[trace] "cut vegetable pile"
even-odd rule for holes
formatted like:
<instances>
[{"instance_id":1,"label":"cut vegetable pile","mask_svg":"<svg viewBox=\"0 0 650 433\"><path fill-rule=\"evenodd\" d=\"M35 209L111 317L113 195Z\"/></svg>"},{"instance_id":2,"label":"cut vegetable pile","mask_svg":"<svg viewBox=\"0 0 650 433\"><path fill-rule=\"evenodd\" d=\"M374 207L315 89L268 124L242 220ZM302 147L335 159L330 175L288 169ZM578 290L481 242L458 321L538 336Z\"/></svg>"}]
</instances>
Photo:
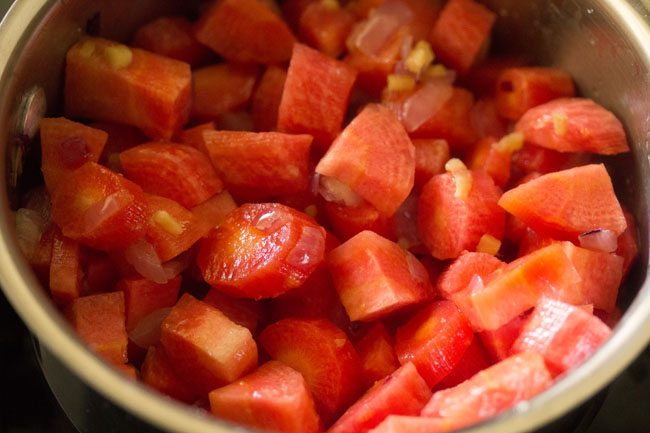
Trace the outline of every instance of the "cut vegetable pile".
<instances>
[{"instance_id":1,"label":"cut vegetable pile","mask_svg":"<svg viewBox=\"0 0 650 433\"><path fill-rule=\"evenodd\" d=\"M496 14L474 0L283 0L217 0L194 23L181 16L162 17L139 28L129 45L85 35L66 54L63 117L42 119L40 131L44 185L28 193L16 215L17 237L25 256L81 339L108 363L166 395L243 426L281 433L447 432L485 420L539 394L590 356L609 336L620 315L616 298L637 254L634 217L619 204L603 157L630 151L622 124L610 111L589 99L578 97L571 76L557 68L530 66L524 59L487 56Z\"/></svg>"}]
</instances>

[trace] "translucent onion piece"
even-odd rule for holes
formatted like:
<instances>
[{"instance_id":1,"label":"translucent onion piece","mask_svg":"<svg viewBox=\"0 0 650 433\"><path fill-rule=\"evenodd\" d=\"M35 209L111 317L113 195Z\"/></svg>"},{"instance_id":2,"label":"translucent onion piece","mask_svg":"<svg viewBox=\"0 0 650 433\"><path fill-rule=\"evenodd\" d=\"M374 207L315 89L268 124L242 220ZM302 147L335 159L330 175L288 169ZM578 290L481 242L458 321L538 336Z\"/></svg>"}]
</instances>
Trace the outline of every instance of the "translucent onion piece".
<instances>
[{"instance_id":1,"label":"translucent onion piece","mask_svg":"<svg viewBox=\"0 0 650 433\"><path fill-rule=\"evenodd\" d=\"M150 346L154 345L159 341L161 324L171 310L171 307L158 309L141 319L134 328L128 331L128 335L130 340L140 347L146 349Z\"/></svg>"},{"instance_id":2,"label":"translucent onion piece","mask_svg":"<svg viewBox=\"0 0 650 433\"><path fill-rule=\"evenodd\" d=\"M334 178L320 175L320 193L326 201L333 202L353 207L358 206L362 203L363 199L358 195L346 184Z\"/></svg>"},{"instance_id":3,"label":"translucent onion piece","mask_svg":"<svg viewBox=\"0 0 650 433\"><path fill-rule=\"evenodd\" d=\"M131 245L125 251L125 258L128 263L131 264L140 275L149 280L161 284L166 283L169 279L153 246L153 245L143 239L139 239Z\"/></svg>"},{"instance_id":4,"label":"translucent onion piece","mask_svg":"<svg viewBox=\"0 0 650 433\"><path fill-rule=\"evenodd\" d=\"M416 130L437 113L451 97L453 92L451 84L445 80L435 80L427 83L413 94L403 103L401 111L401 120L407 131L412 132Z\"/></svg>"},{"instance_id":5,"label":"translucent onion piece","mask_svg":"<svg viewBox=\"0 0 650 433\"><path fill-rule=\"evenodd\" d=\"M43 226L46 227L50 225L51 221L51 201L50 196L45 186L40 186L42 187L34 188L26 193L23 199L23 207L29 209L33 210L39 213L43 220Z\"/></svg>"},{"instance_id":6,"label":"translucent onion piece","mask_svg":"<svg viewBox=\"0 0 650 433\"><path fill-rule=\"evenodd\" d=\"M618 247L618 243L616 234L613 231L605 229L596 229L579 235L580 246L592 250L610 253L616 251Z\"/></svg>"},{"instance_id":7,"label":"translucent onion piece","mask_svg":"<svg viewBox=\"0 0 650 433\"><path fill-rule=\"evenodd\" d=\"M24 208L19 208L15 214L15 221L17 240L20 248L24 255L29 259L34 253L40 240L45 227L42 216L35 210Z\"/></svg>"},{"instance_id":8,"label":"translucent onion piece","mask_svg":"<svg viewBox=\"0 0 650 433\"><path fill-rule=\"evenodd\" d=\"M83 233L88 233L92 232L103 223L119 211L120 208L118 200L118 194L117 192L110 195L88 208L84 215L83 223L84 227Z\"/></svg>"}]
</instances>

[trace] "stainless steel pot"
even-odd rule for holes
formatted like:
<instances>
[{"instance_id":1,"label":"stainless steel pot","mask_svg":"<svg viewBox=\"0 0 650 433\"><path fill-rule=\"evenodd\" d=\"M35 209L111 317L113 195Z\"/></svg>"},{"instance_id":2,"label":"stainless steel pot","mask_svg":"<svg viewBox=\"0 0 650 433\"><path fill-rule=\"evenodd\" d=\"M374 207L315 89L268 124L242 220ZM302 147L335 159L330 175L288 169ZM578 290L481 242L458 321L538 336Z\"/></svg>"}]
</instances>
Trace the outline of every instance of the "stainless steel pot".
<instances>
[{"instance_id":1,"label":"stainless steel pot","mask_svg":"<svg viewBox=\"0 0 650 433\"><path fill-rule=\"evenodd\" d=\"M48 113L55 114L59 106L64 53L83 31L98 31L101 36L125 39L139 22L168 12L187 2L152 0L17 0L0 27L0 177L4 185L0 192L0 282L9 300L45 348L42 361L46 376L63 406L82 430L95 425L87 431L143 431L143 425L171 432L210 433L244 431L167 399L122 376L95 357L78 339L48 298L19 251L14 233L11 203L24 184L15 182L22 167L30 169L29 139L36 133L35 123L47 100ZM543 394L488 422L467 430L473 432L522 432L543 426L584 401L606 385L632 361L650 340L650 282L645 280L648 265L650 186L650 2L643 0L485 0L500 16L496 43L506 49L520 50L539 63L563 67L574 76L582 93L595 98L623 118L633 149L632 155L616 159L612 165L618 179L618 192L637 217L639 226L640 256L636 271L623 291L622 302L629 307L610 340L590 359ZM109 417L118 407L131 415L118 419ZM94 390L91 397L77 384L79 379ZM58 375L61 368L73 372L70 377Z\"/></svg>"}]
</instances>

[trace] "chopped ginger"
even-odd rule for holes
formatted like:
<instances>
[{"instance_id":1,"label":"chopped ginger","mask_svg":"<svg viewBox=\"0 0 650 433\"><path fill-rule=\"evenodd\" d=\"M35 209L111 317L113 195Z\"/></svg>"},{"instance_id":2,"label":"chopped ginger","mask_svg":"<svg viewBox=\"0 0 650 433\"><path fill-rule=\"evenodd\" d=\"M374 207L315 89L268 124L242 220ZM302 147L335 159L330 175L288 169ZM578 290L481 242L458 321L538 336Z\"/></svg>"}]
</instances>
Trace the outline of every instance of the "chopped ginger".
<instances>
[{"instance_id":1,"label":"chopped ginger","mask_svg":"<svg viewBox=\"0 0 650 433\"><path fill-rule=\"evenodd\" d=\"M453 175L456 186L455 198L466 199L471 191L473 181L471 172L459 158L451 158L445 165L445 170Z\"/></svg>"},{"instance_id":2,"label":"chopped ginger","mask_svg":"<svg viewBox=\"0 0 650 433\"><path fill-rule=\"evenodd\" d=\"M164 230L173 235L178 235L182 234L184 230L182 225L170 214L167 211L161 210L156 212L153 216L154 222L164 229Z\"/></svg>"},{"instance_id":3,"label":"chopped ginger","mask_svg":"<svg viewBox=\"0 0 650 433\"><path fill-rule=\"evenodd\" d=\"M427 41L420 40L410 52L405 60L406 69L414 74L418 75L429 67L432 63L435 57L431 45Z\"/></svg>"},{"instance_id":4,"label":"chopped ginger","mask_svg":"<svg viewBox=\"0 0 650 433\"><path fill-rule=\"evenodd\" d=\"M524 141L524 137L522 133L518 132L514 132L503 137L496 145L496 149L501 152L506 153L513 153L519 150L523 147Z\"/></svg>"},{"instance_id":5,"label":"chopped ginger","mask_svg":"<svg viewBox=\"0 0 650 433\"><path fill-rule=\"evenodd\" d=\"M118 44L111 46L107 47L104 52L106 59L111 67L115 70L122 69L128 67L131 63L133 59L133 54L130 48L124 45Z\"/></svg>"},{"instance_id":6,"label":"chopped ginger","mask_svg":"<svg viewBox=\"0 0 650 433\"><path fill-rule=\"evenodd\" d=\"M565 114L561 113L554 112L552 115L553 123L554 127L554 131L557 135L562 136L566 135L567 131L567 125L568 119Z\"/></svg>"},{"instance_id":7,"label":"chopped ginger","mask_svg":"<svg viewBox=\"0 0 650 433\"><path fill-rule=\"evenodd\" d=\"M414 90L416 85L416 82L414 77L410 75L402 74L392 74L387 77L388 92L408 92Z\"/></svg>"},{"instance_id":8,"label":"chopped ginger","mask_svg":"<svg viewBox=\"0 0 650 433\"><path fill-rule=\"evenodd\" d=\"M485 254L496 255L501 247L501 241L498 239L488 234L484 234L480 239L476 248L476 252L487 253Z\"/></svg>"},{"instance_id":9,"label":"chopped ginger","mask_svg":"<svg viewBox=\"0 0 650 433\"><path fill-rule=\"evenodd\" d=\"M444 65L440 64L434 64L427 68L424 72L424 77L427 78L437 78L444 77L448 74L448 70Z\"/></svg>"},{"instance_id":10,"label":"chopped ginger","mask_svg":"<svg viewBox=\"0 0 650 433\"><path fill-rule=\"evenodd\" d=\"M335 10L336 10L340 8L340 5L338 0L321 0L321 5L328 9Z\"/></svg>"}]
</instances>

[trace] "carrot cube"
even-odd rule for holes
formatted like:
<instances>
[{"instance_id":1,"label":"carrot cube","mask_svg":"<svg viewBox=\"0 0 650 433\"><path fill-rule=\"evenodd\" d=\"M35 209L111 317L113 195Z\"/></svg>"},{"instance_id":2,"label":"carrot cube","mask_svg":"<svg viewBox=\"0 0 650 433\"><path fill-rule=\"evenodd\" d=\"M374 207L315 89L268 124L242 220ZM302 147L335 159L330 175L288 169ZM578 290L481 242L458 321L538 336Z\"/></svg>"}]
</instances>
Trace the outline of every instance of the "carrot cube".
<instances>
[{"instance_id":1,"label":"carrot cube","mask_svg":"<svg viewBox=\"0 0 650 433\"><path fill-rule=\"evenodd\" d=\"M605 155L611 155L628 152L630 150L625 131L621 122L614 114L592 100L584 98L562 98L551 101L528 110L515 125L515 130L524 134L525 141L538 146L562 152L587 152Z\"/></svg>"},{"instance_id":2,"label":"carrot cube","mask_svg":"<svg viewBox=\"0 0 650 433\"><path fill-rule=\"evenodd\" d=\"M576 366L590 356L611 334L609 327L596 317L580 308L549 298L542 298L536 307L517 340L513 344L512 353L529 352L535 352L540 354L554 375L560 374Z\"/></svg>"},{"instance_id":3,"label":"carrot cube","mask_svg":"<svg viewBox=\"0 0 650 433\"><path fill-rule=\"evenodd\" d=\"M141 186L148 193L169 198L188 208L198 205L222 190L223 186L207 156L193 147L172 143L152 142L139 145L121 153L119 157L125 176Z\"/></svg>"},{"instance_id":4,"label":"carrot cube","mask_svg":"<svg viewBox=\"0 0 650 433\"><path fill-rule=\"evenodd\" d=\"M473 0L450 0L445 6L431 31L430 40L437 56L446 64L462 74L467 73L476 62L489 41L491 29L496 19L496 14Z\"/></svg>"},{"instance_id":5,"label":"carrot cube","mask_svg":"<svg viewBox=\"0 0 650 433\"><path fill-rule=\"evenodd\" d=\"M144 318L151 313L159 309L169 307L173 307L177 301L180 288L181 278L177 277L171 279L166 283L161 284L155 283L144 278L134 277L128 277L118 282L115 289L124 292L126 323L126 329L131 330Z\"/></svg>"},{"instance_id":6,"label":"carrot cube","mask_svg":"<svg viewBox=\"0 0 650 433\"><path fill-rule=\"evenodd\" d=\"M328 267L341 300L351 320L371 321L388 315L394 312L427 299L432 295L432 289L426 269L413 255L396 244L370 231L363 231L330 252L327 258Z\"/></svg>"},{"instance_id":7,"label":"carrot cube","mask_svg":"<svg viewBox=\"0 0 650 433\"><path fill-rule=\"evenodd\" d=\"M443 139L413 139L413 144L415 148L415 169L414 186L419 190L426 184L431 177L438 174L444 173L446 163L450 157L450 150L447 141Z\"/></svg>"},{"instance_id":8,"label":"carrot cube","mask_svg":"<svg viewBox=\"0 0 650 433\"><path fill-rule=\"evenodd\" d=\"M496 330L518 316L536 305L541 296L545 293L551 292L557 287L568 287L581 281L580 277L571 262L563 251L560 245L553 244L514 261L486 277L485 283L481 277L473 278L469 286L465 289L455 293L452 298L471 322L475 330ZM507 303L502 299L508 299Z\"/></svg>"},{"instance_id":9,"label":"carrot cube","mask_svg":"<svg viewBox=\"0 0 650 433\"><path fill-rule=\"evenodd\" d=\"M42 157L42 169L47 190L52 192L61 179L68 173L79 167L88 161L98 162L107 141L108 136L106 132L63 118L46 118L41 120L40 127L40 133Z\"/></svg>"},{"instance_id":10,"label":"carrot cube","mask_svg":"<svg viewBox=\"0 0 650 433\"><path fill-rule=\"evenodd\" d=\"M436 392L420 415L440 421L441 425L437 429L431 428L426 432L439 432L456 430L496 415L512 407L521 401L531 398L551 386L553 382L541 356L533 353L522 353L511 357L492 366L453 388Z\"/></svg>"},{"instance_id":11,"label":"carrot cube","mask_svg":"<svg viewBox=\"0 0 650 433\"><path fill-rule=\"evenodd\" d=\"M332 141L340 131L347 108L349 96L356 77L356 71L349 66L302 44L295 44L293 51L281 100L278 113L278 130L282 132L311 134L314 138L314 143L322 150L327 149Z\"/></svg>"},{"instance_id":12,"label":"carrot cube","mask_svg":"<svg viewBox=\"0 0 650 433\"><path fill-rule=\"evenodd\" d=\"M464 149L472 145L477 138L472 126L471 111L474 105L474 96L469 91L457 87L453 87L451 97L444 103L440 109L415 130L409 133L414 138L431 138L446 139L452 150L459 149Z\"/></svg>"},{"instance_id":13,"label":"carrot cube","mask_svg":"<svg viewBox=\"0 0 650 433\"><path fill-rule=\"evenodd\" d=\"M83 38L67 52L64 97L64 111L67 117L77 117L128 124L140 128L145 134L154 139L169 139L188 120L191 98L191 75L189 65L183 62L159 56L137 48L133 48L100 38Z\"/></svg>"},{"instance_id":14,"label":"carrot cube","mask_svg":"<svg viewBox=\"0 0 650 433\"><path fill-rule=\"evenodd\" d=\"M232 297L223 293L216 289L211 289L203 299L203 302L213 306L219 310L235 323L248 329L252 334L256 331L258 323L261 319L262 311L261 304L253 300Z\"/></svg>"},{"instance_id":15,"label":"carrot cube","mask_svg":"<svg viewBox=\"0 0 650 433\"><path fill-rule=\"evenodd\" d=\"M153 246L160 261L165 262L174 258L191 248L196 242L207 234L212 227L207 221L197 219L194 213L179 204L173 200L163 197L152 195L146 195L147 211L147 229L144 238Z\"/></svg>"},{"instance_id":16,"label":"carrot cube","mask_svg":"<svg viewBox=\"0 0 650 433\"><path fill-rule=\"evenodd\" d=\"M296 40L288 27L281 17L264 2L259 0L224 0L216 3L204 13L197 24L196 31L196 37L201 42L229 61L248 63L274 64L283 62L291 58L291 51Z\"/></svg>"},{"instance_id":17,"label":"carrot cube","mask_svg":"<svg viewBox=\"0 0 650 433\"><path fill-rule=\"evenodd\" d=\"M128 339L125 326L125 317L124 296L123 292L112 292L110 293L93 295L77 298L69 306L66 312L71 324L81 339L85 341L87 345L105 359L115 364L125 364L127 360L127 343Z\"/></svg>"},{"instance_id":18,"label":"carrot cube","mask_svg":"<svg viewBox=\"0 0 650 433\"><path fill-rule=\"evenodd\" d=\"M337 138L314 170L321 175L334 179L348 186L355 193L370 203L381 212L389 216L395 213L408 196L413 186L415 169L415 149L405 130L396 117L388 108L374 104L368 106L347 126L342 134Z\"/></svg>"},{"instance_id":19,"label":"carrot cube","mask_svg":"<svg viewBox=\"0 0 650 433\"><path fill-rule=\"evenodd\" d=\"M272 131L277 128L278 120L278 112L282 96L287 75L286 69L275 66L269 66L260 79L251 99L251 114L255 131Z\"/></svg>"},{"instance_id":20,"label":"carrot cube","mask_svg":"<svg viewBox=\"0 0 650 433\"><path fill-rule=\"evenodd\" d=\"M271 324L258 337L260 343L273 359L284 363L302 374L313 396L317 411L326 425L330 423L357 397L361 390L360 366L358 357L352 345L344 332L327 320L319 319L287 318Z\"/></svg>"},{"instance_id":21,"label":"carrot cube","mask_svg":"<svg viewBox=\"0 0 650 433\"><path fill-rule=\"evenodd\" d=\"M132 40L132 46L140 48L150 51L163 56L185 62L193 66L199 65L210 59L211 53L209 49L197 41L194 34L194 26L187 18L180 16L165 16L154 20L140 27L136 32Z\"/></svg>"},{"instance_id":22,"label":"carrot cube","mask_svg":"<svg viewBox=\"0 0 650 433\"><path fill-rule=\"evenodd\" d=\"M224 190L209 199L191 209L191 211L201 224L207 225L211 228L216 227L222 223L230 212L237 208L237 205L228 191Z\"/></svg>"},{"instance_id":23,"label":"carrot cube","mask_svg":"<svg viewBox=\"0 0 650 433\"><path fill-rule=\"evenodd\" d=\"M431 396L431 390L413 365L409 362L379 382L347 410L327 432L334 433L364 433L369 431L380 423L389 415L418 415Z\"/></svg>"},{"instance_id":24,"label":"carrot cube","mask_svg":"<svg viewBox=\"0 0 650 433\"><path fill-rule=\"evenodd\" d=\"M255 367L257 363L257 347L249 330L233 322L217 309L195 298L188 294L184 294L162 323L161 337L160 341L168 356L174 369L185 382L189 384L198 395L205 395L214 389L237 379Z\"/></svg>"},{"instance_id":25,"label":"carrot cube","mask_svg":"<svg viewBox=\"0 0 650 433\"><path fill-rule=\"evenodd\" d=\"M548 174L523 184L504 193L499 201L499 205L525 223L531 228L542 235L553 237L557 239L576 240L580 234L596 229L605 229L613 231L618 237L626 228L626 220L619 202L615 194L610 177L604 165L600 164L592 164Z\"/></svg>"},{"instance_id":26,"label":"carrot cube","mask_svg":"<svg viewBox=\"0 0 650 433\"><path fill-rule=\"evenodd\" d=\"M375 322L359 340L354 345L360 358L364 383L366 388L370 388L375 382L391 374L400 367L399 361L395 352L393 339L389 334L384 325L380 322Z\"/></svg>"},{"instance_id":27,"label":"carrot cube","mask_svg":"<svg viewBox=\"0 0 650 433\"><path fill-rule=\"evenodd\" d=\"M144 383L164 394L183 402L192 403L198 398L180 378L174 370L168 356L160 346L150 346L147 353L141 368L141 378Z\"/></svg>"},{"instance_id":28,"label":"carrot cube","mask_svg":"<svg viewBox=\"0 0 650 433\"><path fill-rule=\"evenodd\" d=\"M230 192L234 195L247 201L301 192L309 187L309 155L313 137L304 134L298 135L270 132L210 131L206 131L203 136L206 149L214 167Z\"/></svg>"},{"instance_id":29,"label":"carrot cube","mask_svg":"<svg viewBox=\"0 0 650 433\"><path fill-rule=\"evenodd\" d=\"M503 70L499 76L496 85L496 102L498 111L501 116L514 121L519 120L529 109L558 98L571 97L575 96L575 88L571 76L562 70L555 68L529 67L518 67Z\"/></svg>"},{"instance_id":30,"label":"carrot cube","mask_svg":"<svg viewBox=\"0 0 650 433\"><path fill-rule=\"evenodd\" d=\"M203 131L212 131L216 130L215 121L209 121L184 130L181 133L179 137L181 143L186 145L191 146L199 150L205 154L207 154L204 143L203 138Z\"/></svg>"},{"instance_id":31,"label":"carrot cube","mask_svg":"<svg viewBox=\"0 0 650 433\"><path fill-rule=\"evenodd\" d=\"M209 395L210 407L211 412L218 417L255 429L262 429L280 433L315 433L319 431L319 418L316 412L313 399L308 389L304 378L299 372L277 361L269 361L250 374L233 383L211 391Z\"/></svg>"},{"instance_id":32,"label":"carrot cube","mask_svg":"<svg viewBox=\"0 0 650 433\"><path fill-rule=\"evenodd\" d=\"M459 176L447 173L434 176L423 188L418 202L418 231L422 241L434 258L447 259L459 257L464 250L474 251L482 235L489 234L498 239L502 238L505 221L505 212L496 204L502 193L487 173L480 171L470 171L472 182L466 182ZM466 197L457 196L457 186L467 184L471 188Z\"/></svg>"},{"instance_id":33,"label":"carrot cube","mask_svg":"<svg viewBox=\"0 0 650 433\"><path fill-rule=\"evenodd\" d=\"M82 282L83 272L81 268L81 247L79 243L64 236L59 230L55 230L53 238L49 279L50 291L54 301L58 304L64 305L69 303L80 296L82 289Z\"/></svg>"},{"instance_id":34,"label":"carrot cube","mask_svg":"<svg viewBox=\"0 0 650 433\"><path fill-rule=\"evenodd\" d=\"M302 13L300 18L299 31L301 37L306 43L320 51L336 59L346 49L346 40L351 31L355 21L353 14L336 3L332 4L320 1L309 4Z\"/></svg>"},{"instance_id":35,"label":"carrot cube","mask_svg":"<svg viewBox=\"0 0 650 433\"><path fill-rule=\"evenodd\" d=\"M453 302L446 300L440 300L426 306L419 311L407 322L397 329L395 349L401 364L412 362L429 387L433 387L458 365L473 340L474 334L469 322Z\"/></svg>"},{"instance_id":36,"label":"carrot cube","mask_svg":"<svg viewBox=\"0 0 650 433\"><path fill-rule=\"evenodd\" d=\"M193 95L191 111L191 118L203 121L216 120L228 113L244 107L251 97L257 76L257 67L248 65L236 65L228 63L222 63L197 69L192 72L193 86Z\"/></svg>"}]
</instances>

